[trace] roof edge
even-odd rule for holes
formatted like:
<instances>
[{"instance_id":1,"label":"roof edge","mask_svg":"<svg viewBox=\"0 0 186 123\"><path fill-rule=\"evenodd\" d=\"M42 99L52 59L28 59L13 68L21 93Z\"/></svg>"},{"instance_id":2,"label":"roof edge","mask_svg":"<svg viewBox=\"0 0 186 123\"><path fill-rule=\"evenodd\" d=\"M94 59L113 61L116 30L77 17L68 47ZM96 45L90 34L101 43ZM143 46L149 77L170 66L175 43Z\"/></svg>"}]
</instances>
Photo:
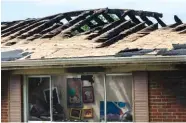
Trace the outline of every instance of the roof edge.
<instances>
[{"instance_id":1,"label":"roof edge","mask_svg":"<svg viewBox=\"0 0 186 123\"><path fill-rule=\"evenodd\" d=\"M97 57L75 58L57 59L53 59L35 60L26 60L8 61L1 61L1 68L2 70L6 70L6 68L13 69L19 67L39 67L58 66L70 67L75 66L87 66L94 65L92 66L99 65L108 66L114 64L152 64L156 63L161 64L169 63L176 64L186 64L186 55L182 56L145 56L127 57Z\"/></svg>"}]
</instances>

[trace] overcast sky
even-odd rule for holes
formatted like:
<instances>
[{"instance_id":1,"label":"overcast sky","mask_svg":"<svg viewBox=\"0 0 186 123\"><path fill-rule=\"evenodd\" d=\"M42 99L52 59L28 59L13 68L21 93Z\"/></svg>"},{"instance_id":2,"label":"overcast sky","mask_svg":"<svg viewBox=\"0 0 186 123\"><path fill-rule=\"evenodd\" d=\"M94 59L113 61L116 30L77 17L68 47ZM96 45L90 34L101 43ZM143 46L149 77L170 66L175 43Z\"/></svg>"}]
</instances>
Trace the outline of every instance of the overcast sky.
<instances>
[{"instance_id":1,"label":"overcast sky","mask_svg":"<svg viewBox=\"0 0 186 123\"><path fill-rule=\"evenodd\" d=\"M107 7L112 8L133 9L138 10L153 11L163 13L164 16L163 19L166 23L174 23L173 15L178 15L182 20L186 22L186 0L1 0L1 21L8 21L24 19L29 18L33 18L46 16L58 13L66 12L68 11L85 9L102 8Z\"/></svg>"}]
</instances>

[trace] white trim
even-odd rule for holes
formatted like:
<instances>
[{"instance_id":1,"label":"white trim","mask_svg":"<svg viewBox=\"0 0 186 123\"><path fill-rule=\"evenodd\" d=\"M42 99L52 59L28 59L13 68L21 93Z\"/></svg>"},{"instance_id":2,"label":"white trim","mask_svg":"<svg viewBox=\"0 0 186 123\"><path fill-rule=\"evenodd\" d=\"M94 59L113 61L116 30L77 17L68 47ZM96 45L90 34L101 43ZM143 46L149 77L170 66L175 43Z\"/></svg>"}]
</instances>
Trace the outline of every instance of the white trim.
<instances>
[{"instance_id":1,"label":"white trim","mask_svg":"<svg viewBox=\"0 0 186 123\"><path fill-rule=\"evenodd\" d=\"M52 114L53 116L52 111L52 103L51 105L52 101L52 97L51 92L50 95L50 118L51 116L50 121L29 121L28 116L29 118L29 112L28 111L29 107L28 102L28 88L29 78L49 78L49 86L50 88L51 89L51 76L49 75L38 75L34 76L36 75L32 75L30 76L24 76L24 85L25 83L24 90L24 122L30 122L31 123L31 122L35 123L39 122L37 123L43 122L41 123L45 122L43 123L47 122L45 123L50 122L52 122ZM52 91L50 90L50 92ZM26 111L26 115L25 113Z\"/></svg>"},{"instance_id":2,"label":"white trim","mask_svg":"<svg viewBox=\"0 0 186 123\"><path fill-rule=\"evenodd\" d=\"M23 98L24 104L23 102L24 108L24 122L27 122L28 120L28 85L27 76L24 76L23 85Z\"/></svg>"},{"instance_id":3,"label":"white trim","mask_svg":"<svg viewBox=\"0 0 186 123\"><path fill-rule=\"evenodd\" d=\"M7 61L1 61L1 68L6 70L7 69L15 69L17 66L18 68L23 67L26 69L25 67L40 67L46 68L48 66L53 67L54 65L57 66L61 66L65 67L72 66L81 66L96 65L109 66L112 64L143 64L141 63L145 64L150 63L150 64L155 63L163 64L164 63L186 63L186 55L181 55L183 56L144 56L126 57L94 57L76 58L72 58L54 59L36 60L25 60Z\"/></svg>"},{"instance_id":4,"label":"white trim","mask_svg":"<svg viewBox=\"0 0 186 123\"><path fill-rule=\"evenodd\" d=\"M104 121L107 122L107 98L106 85L106 74L104 74L104 82L103 80L104 84Z\"/></svg>"}]
</instances>

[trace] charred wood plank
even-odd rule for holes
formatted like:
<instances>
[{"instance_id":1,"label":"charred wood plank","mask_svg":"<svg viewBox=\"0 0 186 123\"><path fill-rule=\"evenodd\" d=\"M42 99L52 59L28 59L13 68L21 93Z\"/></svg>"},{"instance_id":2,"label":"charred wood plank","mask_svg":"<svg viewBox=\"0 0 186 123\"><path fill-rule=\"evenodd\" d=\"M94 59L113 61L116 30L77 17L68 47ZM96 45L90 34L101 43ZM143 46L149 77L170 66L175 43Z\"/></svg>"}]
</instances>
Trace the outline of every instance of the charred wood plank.
<instances>
[{"instance_id":1,"label":"charred wood plank","mask_svg":"<svg viewBox=\"0 0 186 123\"><path fill-rule=\"evenodd\" d=\"M32 22L28 22L27 24L14 29L8 32L1 35L1 37L5 37L17 32L24 28L28 27Z\"/></svg>"},{"instance_id":2,"label":"charred wood plank","mask_svg":"<svg viewBox=\"0 0 186 123\"><path fill-rule=\"evenodd\" d=\"M111 38L117 35L122 31L131 27L134 26L134 23L133 23L129 20L130 21L126 21L118 25L117 27L113 28L110 30L97 37L95 40L97 42L103 42L110 39Z\"/></svg>"},{"instance_id":3,"label":"charred wood plank","mask_svg":"<svg viewBox=\"0 0 186 123\"><path fill-rule=\"evenodd\" d=\"M145 55L146 54L154 51L154 49L139 49L136 51L129 51L125 52L121 51L114 56L121 57L129 57L134 56Z\"/></svg>"},{"instance_id":4,"label":"charred wood plank","mask_svg":"<svg viewBox=\"0 0 186 123\"><path fill-rule=\"evenodd\" d=\"M176 15L174 15L174 19L176 23L182 24L183 23L180 18Z\"/></svg>"},{"instance_id":5,"label":"charred wood plank","mask_svg":"<svg viewBox=\"0 0 186 123\"><path fill-rule=\"evenodd\" d=\"M106 25L100 30L99 31L94 33L95 34L90 34L89 37L88 35L86 39L91 40L96 37L100 35L113 28L117 26L126 20L124 20L123 18L123 20L119 20Z\"/></svg>"},{"instance_id":6,"label":"charred wood plank","mask_svg":"<svg viewBox=\"0 0 186 123\"><path fill-rule=\"evenodd\" d=\"M138 10L134 10L134 15L141 16L139 15L143 14L148 17L152 17L156 16L161 18L162 16L163 18L163 14L161 13L156 12L144 11ZM131 10L129 9L110 9L109 8L108 13L117 14L115 13L121 14L126 11Z\"/></svg>"},{"instance_id":7,"label":"charred wood plank","mask_svg":"<svg viewBox=\"0 0 186 123\"><path fill-rule=\"evenodd\" d=\"M33 20L28 20L30 21L25 21L17 22L19 23L12 25L14 26L10 26L10 27L3 30L0 32L3 34L17 28L21 26L27 25L25 24L35 21Z\"/></svg>"},{"instance_id":8,"label":"charred wood plank","mask_svg":"<svg viewBox=\"0 0 186 123\"><path fill-rule=\"evenodd\" d=\"M9 27L14 25L15 24L19 23L20 22L24 20L19 20L17 21L5 22L1 22L1 25L7 25L3 28L2 29L1 27L2 31L7 28L9 28Z\"/></svg>"},{"instance_id":9,"label":"charred wood plank","mask_svg":"<svg viewBox=\"0 0 186 123\"><path fill-rule=\"evenodd\" d=\"M186 34L186 29L185 29L181 31L180 30L179 34Z\"/></svg>"},{"instance_id":10,"label":"charred wood plank","mask_svg":"<svg viewBox=\"0 0 186 123\"><path fill-rule=\"evenodd\" d=\"M141 23L139 19L137 18L136 17L133 13L134 13L134 11L130 11L128 14L128 15L133 22L137 24Z\"/></svg>"},{"instance_id":11,"label":"charred wood plank","mask_svg":"<svg viewBox=\"0 0 186 123\"><path fill-rule=\"evenodd\" d=\"M159 17L155 16L154 17L157 21L162 27L166 27L167 26Z\"/></svg>"},{"instance_id":12,"label":"charred wood plank","mask_svg":"<svg viewBox=\"0 0 186 123\"><path fill-rule=\"evenodd\" d=\"M158 29L158 23L154 24L151 24L153 25L148 26L137 33L142 34L148 34L153 31Z\"/></svg>"},{"instance_id":13,"label":"charred wood plank","mask_svg":"<svg viewBox=\"0 0 186 123\"><path fill-rule=\"evenodd\" d=\"M52 26L46 29L39 33L32 36L33 37L28 38L28 40L32 40L31 41L38 38L42 37L42 35L47 33L48 32L49 32L54 29L57 28L63 24L58 23L56 24L55 24Z\"/></svg>"},{"instance_id":14,"label":"charred wood plank","mask_svg":"<svg viewBox=\"0 0 186 123\"><path fill-rule=\"evenodd\" d=\"M186 29L186 24L182 24L172 29L172 31L181 31Z\"/></svg>"},{"instance_id":15,"label":"charred wood plank","mask_svg":"<svg viewBox=\"0 0 186 123\"><path fill-rule=\"evenodd\" d=\"M186 49L178 49L176 50L172 50L163 52L161 55L166 56L180 55L186 55Z\"/></svg>"},{"instance_id":16,"label":"charred wood plank","mask_svg":"<svg viewBox=\"0 0 186 123\"><path fill-rule=\"evenodd\" d=\"M105 19L109 22L114 22L115 21L112 17L105 13L102 14Z\"/></svg>"},{"instance_id":17,"label":"charred wood plank","mask_svg":"<svg viewBox=\"0 0 186 123\"><path fill-rule=\"evenodd\" d=\"M81 21L80 21L74 25L67 29L63 31L62 32L62 36L65 37L68 35L71 37L72 36L73 36L72 32L78 29L79 28L80 28L88 22L92 20L92 19L96 19L97 16L107 11L107 9L100 9L102 10L98 10L93 13L95 14L93 14L89 17Z\"/></svg>"},{"instance_id":18,"label":"charred wood plank","mask_svg":"<svg viewBox=\"0 0 186 123\"><path fill-rule=\"evenodd\" d=\"M84 12L77 17L65 24L61 26L56 29L53 30L49 33L41 37L44 38L50 38L60 33L61 31L70 27L82 20L86 18L86 16L94 14L93 13L93 11L86 11Z\"/></svg>"},{"instance_id":19,"label":"charred wood plank","mask_svg":"<svg viewBox=\"0 0 186 123\"><path fill-rule=\"evenodd\" d=\"M147 18L143 13L141 16L140 14L140 18L145 22L147 22L145 23L149 26L153 24L153 22Z\"/></svg>"},{"instance_id":20,"label":"charred wood plank","mask_svg":"<svg viewBox=\"0 0 186 123\"><path fill-rule=\"evenodd\" d=\"M18 37L21 38L26 38L32 36L34 34L38 33L47 28L51 26L55 23L59 23L61 19L63 19L65 17L62 13L61 15L59 15L42 24L39 26L31 30L26 33L21 35L21 36Z\"/></svg>"},{"instance_id":21,"label":"charred wood plank","mask_svg":"<svg viewBox=\"0 0 186 123\"><path fill-rule=\"evenodd\" d=\"M145 28L145 22L144 22L142 23L141 23L129 29L122 32L116 36L108 40L97 47L98 48L109 46L114 43L120 40L129 35L137 32Z\"/></svg>"},{"instance_id":22,"label":"charred wood plank","mask_svg":"<svg viewBox=\"0 0 186 123\"><path fill-rule=\"evenodd\" d=\"M38 22L37 22L25 28L24 28L17 32L11 35L10 34L10 39L17 38L15 37L19 36L24 33L30 30L31 29L32 29L46 22L47 21L40 21Z\"/></svg>"},{"instance_id":23,"label":"charred wood plank","mask_svg":"<svg viewBox=\"0 0 186 123\"><path fill-rule=\"evenodd\" d=\"M186 44L172 44L173 48L176 49L186 49Z\"/></svg>"}]
</instances>

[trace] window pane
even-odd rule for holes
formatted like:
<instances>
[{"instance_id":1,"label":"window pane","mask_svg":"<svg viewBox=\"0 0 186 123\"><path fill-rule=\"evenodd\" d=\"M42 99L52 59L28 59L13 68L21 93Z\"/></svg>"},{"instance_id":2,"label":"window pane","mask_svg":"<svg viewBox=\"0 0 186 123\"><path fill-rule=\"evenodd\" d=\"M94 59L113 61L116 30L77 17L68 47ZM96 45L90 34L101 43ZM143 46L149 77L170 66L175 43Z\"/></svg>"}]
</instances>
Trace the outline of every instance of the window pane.
<instances>
[{"instance_id":1,"label":"window pane","mask_svg":"<svg viewBox=\"0 0 186 123\"><path fill-rule=\"evenodd\" d=\"M49 87L50 78L46 77L34 77L36 78L31 77L33 78L28 78L28 96L29 116L29 121L50 121L50 94Z\"/></svg>"},{"instance_id":2,"label":"window pane","mask_svg":"<svg viewBox=\"0 0 186 123\"><path fill-rule=\"evenodd\" d=\"M80 121L97 122L101 121L100 114L100 112L104 114L104 110L100 110L100 101L104 101L104 91L103 76L101 75L87 75L67 76L59 76L55 75L57 76L52 76L53 94L53 121L60 122L69 122Z\"/></svg>"},{"instance_id":3,"label":"window pane","mask_svg":"<svg viewBox=\"0 0 186 123\"><path fill-rule=\"evenodd\" d=\"M132 122L132 76L125 76L120 75L118 76L108 76L107 75L106 80L107 104L107 121L114 121L121 122L119 121L126 122Z\"/></svg>"}]
</instances>

